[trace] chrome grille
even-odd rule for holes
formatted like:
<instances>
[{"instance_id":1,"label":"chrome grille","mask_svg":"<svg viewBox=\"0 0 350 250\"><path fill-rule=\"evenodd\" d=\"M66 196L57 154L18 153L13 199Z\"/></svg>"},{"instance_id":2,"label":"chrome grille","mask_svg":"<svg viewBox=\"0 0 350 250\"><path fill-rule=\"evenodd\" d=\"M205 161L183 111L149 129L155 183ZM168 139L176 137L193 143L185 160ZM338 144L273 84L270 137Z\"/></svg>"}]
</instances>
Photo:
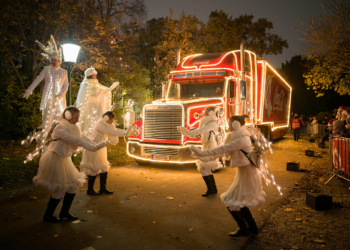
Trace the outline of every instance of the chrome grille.
<instances>
[{"instance_id":1,"label":"chrome grille","mask_svg":"<svg viewBox=\"0 0 350 250\"><path fill-rule=\"evenodd\" d=\"M144 147L144 152L145 154L160 155L177 156L178 154L178 149L170 148L158 148L148 147Z\"/></svg>"},{"instance_id":2,"label":"chrome grille","mask_svg":"<svg viewBox=\"0 0 350 250\"><path fill-rule=\"evenodd\" d=\"M160 105L156 106L149 106L145 108L144 121L144 139L171 140L181 140L182 138L181 133L177 130L177 126L182 126L182 106L175 106Z\"/></svg>"}]
</instances>

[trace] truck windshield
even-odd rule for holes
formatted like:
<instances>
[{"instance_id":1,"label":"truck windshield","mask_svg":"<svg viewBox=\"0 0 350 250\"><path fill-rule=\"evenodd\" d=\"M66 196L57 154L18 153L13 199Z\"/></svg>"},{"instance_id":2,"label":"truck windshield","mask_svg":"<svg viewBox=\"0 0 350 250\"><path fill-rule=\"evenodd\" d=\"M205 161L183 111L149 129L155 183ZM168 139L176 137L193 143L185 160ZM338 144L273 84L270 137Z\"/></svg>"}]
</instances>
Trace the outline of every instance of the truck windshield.
<instances>
[{"instance_id":1,"label":"truck windshield","mask_svg":"<svg viewBox=\"0 0 350 250\"><path fill-rule=\"evenodd\" d=\"M204 98L202 97L208 98L222 97L224 93L224 78L214 78L212 79L195 79L177 80L171 81L168 94L168 99L183 99Z\"/></svg>"}]
</instances>

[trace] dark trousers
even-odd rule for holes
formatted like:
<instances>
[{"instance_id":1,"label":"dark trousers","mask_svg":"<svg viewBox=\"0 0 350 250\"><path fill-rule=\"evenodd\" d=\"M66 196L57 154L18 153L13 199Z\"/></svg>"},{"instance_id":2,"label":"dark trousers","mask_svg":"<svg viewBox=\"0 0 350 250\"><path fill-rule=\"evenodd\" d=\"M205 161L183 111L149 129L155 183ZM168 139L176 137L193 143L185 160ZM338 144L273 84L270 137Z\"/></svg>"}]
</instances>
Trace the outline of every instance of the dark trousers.
<instances>
[{"instance_id":1,"label":"dark trousers","mask_svg":"<svg viewBox=\"0 0 350 250\"><path fill-rule=\"evenodd\" d=\"M330 131L330 132L325 133L322 138L320 142L322 144L324 144L325 141L329 139L329 135L333 132Z\"/></svg>"},{"instance_id":2,"label":"dark trousers","mask_svg":"<svg viewBox=\"0 0 350 250\"><path fill-rule=\"evenodd\" d=\"M295 129L293 130L294 134L294 141L298 141L300 136L300 129Z\"/></svg>"}]
</instances>

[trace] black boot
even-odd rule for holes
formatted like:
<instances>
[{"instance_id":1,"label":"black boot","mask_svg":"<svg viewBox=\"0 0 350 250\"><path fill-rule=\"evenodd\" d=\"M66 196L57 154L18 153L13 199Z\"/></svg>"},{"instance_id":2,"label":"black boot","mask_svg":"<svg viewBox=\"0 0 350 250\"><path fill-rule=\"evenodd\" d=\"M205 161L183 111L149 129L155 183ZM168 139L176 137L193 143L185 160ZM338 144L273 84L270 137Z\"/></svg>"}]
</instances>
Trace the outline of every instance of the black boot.
<instances>
[{"instance_id":1,"label":"black boot","mask_svg":"<svg viewBox=\"0 0 350 250\"><path fill-rule=\"evenodd\" d=\"M212 192L215 194L217 194L217 189L214 177L213 175L209 175L211 180L212 188Z\"/></svg>"},{"instance_id":2,"label":"black boot","mask_svg":"<svg viewBox=\"0 0 350 250\"><path fill-rule=\"evenodd\" d=\"M89 174L88 179L88 186L87 195L99 195L101 194L97 192L93 189L96 177L97 176L90 176Z\"/></svg>"},{"instance_id":3,"label":"black boot","mask_svg":"<svg viewBox=\"0 0 350 250\"><path fill-rule=\"evenodd\" d=\"M244 236L248 236L249 234L250 233L248 228L244 219L241 215L239 211L231 211L228 209L232 216L234 218L237 223L239 227L239 229L234 232L230 233L229 234L230 237L237 237Z\"/></svg>"},{"instance_id":4,"label":"black boot","mask_svg":"<svg viewBox=\"0 0 350 250\"><path fill-rule=\"evenodd\" d=\"M258 228L254 219L248 207L244 207L243 209L242 207L240 211L248 225L249 229L249 231L253 234L258 234Z\"/></svg>"},{"instance_id":5,"label":"black boot","mask_svg":"<svg viewBox=\"0 0 350 250\"><path fill-rule=\"evenodd\" d=\"M51 197L50 196L49 204L48 202L47 208L43 217L43 221L46 222L55 222L53 223L60 222L61 220L61 219L54 216L53 214L55 210L61 199L55 199Z\"/></svg>"},{"instance_id":6,"label":"black boot","mask_svg":"<svg viewBox=\"0 0 350 250\"><path fill-rule=\"evenodd\" d=\"M108 190L106 187L107 176L107 172L105 173L101 173L100 176L100 188L99 193L101 194L105 193L106 194L113 194L113 192Z\"/></svg>"},{"instance_id":7,"label":"black boot","mask_svg":"<svg viewBox=\"0 0 350 250\"><path fill-rule=\"evenodd\" d=\"M210 176L203 176L203 178L206 184L207 188L207 192L202 194L203 197L207 197L212 194L216 194L218 192L216 191L215 193L216 188L213 187L213 184L212 179L213 175L208 175ZM215 181L214 182L215 184Z\"/></svg>"},{"instance_id":8,"label":"black boot","mask_svg":"<svg viewBox=\"0 0 350 250\"><path fill-rule=\"evenodd\" d=\"M75 194L65 193L64 199L63 201L63 205L61 209L60 215L59 215L61 219L66 218L70 220L78 220L78 217L73 216L69 211L72 203L75 196Z\"/></svg>"}]
</instances>

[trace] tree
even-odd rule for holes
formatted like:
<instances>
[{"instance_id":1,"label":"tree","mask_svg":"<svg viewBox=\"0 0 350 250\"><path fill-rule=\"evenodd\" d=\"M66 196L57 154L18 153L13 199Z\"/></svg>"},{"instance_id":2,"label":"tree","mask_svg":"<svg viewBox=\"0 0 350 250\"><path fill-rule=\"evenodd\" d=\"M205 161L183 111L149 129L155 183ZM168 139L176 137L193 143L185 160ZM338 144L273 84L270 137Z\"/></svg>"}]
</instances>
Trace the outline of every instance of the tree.
<instances>
[{"instance_id":1,"label":"tree","mask_svg":"<svg viewBox=\"0 0 350 250\"><path fill-rule=\"evenodd\" d=\"M74 69L72 83L73 101L82 79L84 70L92 65L98 69L100 79L107 79L106 75L111 72L115 72L126 67L130 56L133 52L137 38L136 28L140 23L145 15L144 0L63 0L59 1L39 0L14 1L4 0L2 4L2 15L0 15L0 34L2 38L0 42L1 68L0 76L1 82L0 100L2 106L7 108L1 110L0 118L2 121L0 131L7 131L0 135L10 137L22 136L30 130L38 126L41 122L41 115L38 108L40 101L40 87L35 91L29 100L24 101L20 98L27 87L38 74L44 65L49 63L40 55L41 51L35 40L45 44L51 34L53 34L58 45L62 44L68 37L69 31L73 31L74 39L78 41L82 47L77 64ZM146 91L145 96L141 101L149 96ZM142 74L143 79L149 79ZM109 85L113 82L109 82L105 85ZM140 73L136 75L141 77ZM11 120L6 118L10 116Z\"/></svg>"},{"instance_id":2,"label":"tree","mask_svg":"<svg viewBox=\"0 0 350 250\"><path fill-rule=\"evenodd\" d=\"M291 85L292 89L291 112L299 114L310 115L314 115L322 111L324 112L328 111L329 113L340 106L346 106L347 100L346 96L339 96L339 94L331 90L326 90L324 95L321 97L317 97L315 92L307 87L309 86L305 83L305 79L303 76L308 69L307 65L309 63L306 58L305 58L300 55L291 58L291 60L281 64L282 66L279 72L287 82Z\"/></svg>"},{"instance_id":3,"label":"tree","mask_svg":"<svg viewBox=\"0 0 350 250\"><path fill-rule=\"evenodd\" d=\"M201 43L198 38L199 37L200 27L202 26L202 22L200 22L196 16L186 15L183 10L181 17L177 20L173 18L173 12L170 7L170 16L165 19L164 24L164 29L162 33L161 40L158 44L154 47L156 51L156 64L155 68L156 74L155 80L156 84L156 88L161 89L161 83L167 81L167 76L171 70L174 70L176 66L176 58L177 48L181 48L181 59L196 52L201 51Z\"/></svg>"},{"instance_id":4,"label":"tree","mask_svg":"<svg viewBox=\"0 0 350 250\"><path fill-rule=\"evenodd\" d=\"M310 62L308 66L309 70L305 73L306 83L320 96L324 94L325 90L332 89L342 95L350 95L350 75L349 77L350 66L350 1L346 0L326 0L320 3L324 11L323 15L314 19L313 15L310 23L306 23L299 18L299 22L303 25L304 30L294 29L300 32L304 36L300 40L302 41L308 54L308 61Z\"/></svg>"},{"instance_id":5,"label":"tree","mask_svg":"<svg viewBox=\"0 0 350 250\"><path fill-rule=\"evenodd\" d=\"M216 11L211 12L208 22L202 30L202 34L205 48L207 52L211 53L228 51L238 49L242 40L244 40L246 49L252 50L254 52L260 57L264 55L276 54L281 54L284 48L288 48L288 43L276 34L272 34L273 27L273 23L264 18L260 18L254 22L254 16L245 14L238 17L234 18L223 11Z\"/></svg>"}]
</instances>

